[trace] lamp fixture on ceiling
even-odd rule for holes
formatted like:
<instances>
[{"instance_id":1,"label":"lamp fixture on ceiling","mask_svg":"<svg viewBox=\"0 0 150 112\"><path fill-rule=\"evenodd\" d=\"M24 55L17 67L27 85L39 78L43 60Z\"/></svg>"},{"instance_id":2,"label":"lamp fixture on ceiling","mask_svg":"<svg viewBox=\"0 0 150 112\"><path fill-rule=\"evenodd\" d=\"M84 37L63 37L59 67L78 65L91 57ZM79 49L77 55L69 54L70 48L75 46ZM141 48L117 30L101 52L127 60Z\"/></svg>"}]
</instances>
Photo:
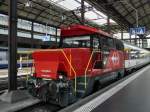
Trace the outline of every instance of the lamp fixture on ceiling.
<instances>
[{"instance_id":1,"label":"lamp fixture on ceiling","mask_svg":"<svg viewBox=\"0 0 150 112\"><path fill-rule=\"evenodd\" d=\"M32 0L27 0L26 4L25 2L25 7L32 7Z\"/></svg>"}]
</instances>

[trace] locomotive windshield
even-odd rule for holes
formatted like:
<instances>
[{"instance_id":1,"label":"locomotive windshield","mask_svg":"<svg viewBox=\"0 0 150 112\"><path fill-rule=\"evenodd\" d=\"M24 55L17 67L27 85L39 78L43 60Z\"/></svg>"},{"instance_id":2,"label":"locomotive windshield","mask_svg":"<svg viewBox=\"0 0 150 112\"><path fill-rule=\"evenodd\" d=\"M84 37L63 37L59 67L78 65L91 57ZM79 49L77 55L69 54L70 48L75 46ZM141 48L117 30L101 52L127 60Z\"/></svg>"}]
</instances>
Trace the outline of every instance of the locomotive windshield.
<instances>
[{"instance_id":1,"label":"locomotive windshield","mask_svg":"<svg viewBox=\"0 0 150 112\"><path fill-rule=\"evenodd\" d=\"M79 48L80 47L85 48L89 48L90 46L90 36L80 36L78 37L66 37L61 40L61 47L64 48Z\"/></svg>"}]
</instances>

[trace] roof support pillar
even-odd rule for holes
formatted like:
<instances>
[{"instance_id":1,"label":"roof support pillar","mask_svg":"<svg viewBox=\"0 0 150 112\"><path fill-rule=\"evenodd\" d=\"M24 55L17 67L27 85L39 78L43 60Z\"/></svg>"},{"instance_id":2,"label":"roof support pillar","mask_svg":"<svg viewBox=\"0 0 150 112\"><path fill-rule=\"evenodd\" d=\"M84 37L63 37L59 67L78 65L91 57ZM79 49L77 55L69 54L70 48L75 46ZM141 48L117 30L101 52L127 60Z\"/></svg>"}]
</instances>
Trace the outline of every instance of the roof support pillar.
<instances>
[{"instance_id":1,"label":"roof support pillar","mask_svg":"<svg viewBox=\"0 0 150 112\"><path fill-rule=\"evenodd\" d=\"M34 22L32 20L31 27L31 38L33 41L34 37ZM32 41L31 46L32 49L34 47L34 43Z\"/></svg>"},{"instance_id":2,"label":"roof support pillar","mask_svg":"<svg viewBox=\"0 0 150 112\"><path fill-rule=\"evenodd\" d=\"M140 36L138 40L139 42L139 47L141 47L141 41Z\"/></svg>"},{"instance_id":3,"label":"roof support pillar","mask_svg":"<svg viewBox=\"0 0 150 112\"><path fill-rule=\"evenodd\" d=\"M142 38L141 43L142 49L143 47L143 40Z\"/></svg>"},{"instance_id":4,"label":"roof support pillar","mask_svg":"<svg viewBox=\"0 0 150 112\"><path fill-rule=\"evenodd\" d=\"M57 34L58 32L57 31L58 29L56 27L55 35L56 41L56 45L58 42L58 40L57 37L58 39Z\"/></svg>"},{"instance_id":5,"label":"roof support pillar","mask_svg":"<svg viewBox=\"0 0 150 112\"><path fill-rule=\"evenodd\" d=\"M121 40L123 40L123 27L121 30Z\"/></svg>"},{"instance_id":6,"label":"roof support pillar","mask_svg":"<svg viewBox=\"0 0 150 112\"><path fill-rule=\"evenodd\" d=\"M109 11L107 11L107 31L110 35L111 31L110 20L110 18Z\"/></svg>"},{"instance_id":7,"label":"roof support pillar","mask_svg":"<svg viewBox=\"0 0 150 112\"><path fill-rule=\"evenodd\" d=\"M84 0L81 0L81 15L82 23L84 26L85 20L85 9Z\"/></svg>"},{"instance_id":8,"label":"roof support pillar","mask_svg":"<svg viewBox=\"0 0 150 112\"><path fill-rule=\"evenodd\" d=\"M129 40L131 44L131 33L129 31Z\"/></svg>"},{"instance_id":9,"label":"roof support pillar","mask_svg":"<svg viewBox=\"0 0 150 112\"><path fill-rule=\"evenodd\" d=\"M135 37L134 42L136 46L137 44L137 33L135 33Z\"/></svg>"},{"instance_id":10,"label":"roof support pillar","mask_svg":"<svg viewBox=\"0 0 150 112\"><path fill-rule=\"evenodd\" d=\"M17 90L17 0L9 0L9 25L8 32L9 30L8 43L9 58L8 63L8 90L9 92L13 90Z\"/></svg>"}]
</instances>

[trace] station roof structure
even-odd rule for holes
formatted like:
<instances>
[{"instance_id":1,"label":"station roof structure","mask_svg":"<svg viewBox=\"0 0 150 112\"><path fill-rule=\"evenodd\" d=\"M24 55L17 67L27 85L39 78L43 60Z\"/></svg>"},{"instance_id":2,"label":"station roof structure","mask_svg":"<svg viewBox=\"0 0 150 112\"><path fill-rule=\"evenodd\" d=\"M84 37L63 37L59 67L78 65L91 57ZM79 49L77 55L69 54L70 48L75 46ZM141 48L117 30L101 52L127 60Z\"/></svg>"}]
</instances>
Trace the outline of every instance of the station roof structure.
<instances>
[{"instance_id":1,"label":"station roof structure","mask_svg":"<svg viewBox=\"0 0 150 112\"><path fill-rule=\"evenodd\" d=\"M64 25L68 25L74 23L79 23L79 20L78 15L80 12L80 7L82 6L76 6L75 5L74 10L67 9L66 7L62 7L62 5L58 4L65 0L31 0L18 0L18 18L19 18L31 21L43 23L45 24L45 23L52 26L59 26L63 24ZM0 0L0 13L8 15L8 0ZM86 21L90 24L92 22L88 21ZM90 11L90 7L88 7L89 9Z\"/></svg>"},{"instance_id":2,"label":"station roof structure","mask_svg":"<svg viewBox=\"0 0 150 112\"><path fill-rule=\"evenodd\" d=\"M139 26L145 26L147 30L147 35L149 34L150 26L150 21L149 23L150 17L150 1L148 0L85 0L86 2L85 7L86 15L90 15L87 17L93 16L91 12L91 11L95 13L97 16L97 18L92 18L88 19L85 15L86 19L86 23L90 25L91 24L96 24L100 23L99 20L104 19L107 21L107 14L109 14L112 19L118 24L127 30L130 27L134 27L136 24L135 8L138 12L138 18ZM42 23L54 26L69 25L75 23L79 23L80 18L81 4L81 0L18 0L18 17L24 19ZM8 14L8 0L0 0L0 13L4 14ZM106 15L102 15L100 12L104 13ZM74 5L70 4L74 3ZM70 7L66 7L69 6L70 5Z\"/></svg>"},{"instance_id":3,"label":"station roof structure","mask_svg":"<svg viewBox=\"0 0 150 112\"><path fill-rule=\"evenodd\" d=\"M46 23L49 25L54 26L69 25L75 23L80 23L79 21L81 20L80 16L81 8L81 0L18 0L18 18L27 20L32 21L43 23L45 24ZM101 19L103 19L106 21L107 17L100 12L94 9L95 8L87 3L85 3L86 20L86 24L98 26L100 26L96 24L102 23L98 21ZM8 0L0 0L0 13L8 15ZM92 13L92 18L87 18L90 17L91 16ZM70 5L65 5L68 4ZM94 15L93 13L94 11ZM88 17L86 17L87 15Z\"/></svg>"},{"instance_id":4,"label":"station roof structure","mask_svg":"<svg viewBox=\"0 0 150 112\"><path fill-rule=\"evenodd\" d=\"M18 0L18 11L17 9L18 13L18 18L19 18L31 21L36 21L37 23L37 21L45 24L46 23L54 26L58 26L62 21L61 22L62 16L60 16L67 10L61 9L62 8L55 6L57 5L50 4L45 0L31 0L33 1L29 0L30 1L26 0ZM3 14L8 14L8 0L1 0L0 3L0 12ZM69 21L68 19L68 24L71 21L73 21L71 17ZM31 3L32 1L32 5ZM62 14L60 14L61 12Z\"/></svg>"},{"instance_id":5,"label":"station roof structure","mask_svg":"<svg viewBox=\"0 0 150 112\"><path fill-rule=\"evenodd\" d=\"M114 20L119 24L127 28L131 27L135 27L136 25L136 10L138 14L138 25L141 26L145 26L147 31L147 35L149 35L150 27L150 1L148 0L86 0L87 2L93 6L98 10L100 10L104 13L106 14L108 13L111 17Z\"/></svg>"}]
</instances>

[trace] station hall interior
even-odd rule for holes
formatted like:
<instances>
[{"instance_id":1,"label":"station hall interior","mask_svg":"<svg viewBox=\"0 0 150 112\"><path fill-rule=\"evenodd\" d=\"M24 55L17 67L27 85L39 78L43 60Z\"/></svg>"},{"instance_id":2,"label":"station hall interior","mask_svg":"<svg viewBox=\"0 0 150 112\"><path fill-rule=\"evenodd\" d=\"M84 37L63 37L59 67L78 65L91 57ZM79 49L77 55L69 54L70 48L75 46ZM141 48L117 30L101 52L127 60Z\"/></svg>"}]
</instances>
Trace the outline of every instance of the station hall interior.
<instances>
[{"instance_id":1,"label":"station hall interior","mask_svg":"<svg viewBox=\"0 0 150 112\"><path fill-rule=\"evenodd\" d=\"M139 112L149 112L150 108L149 106L150 102L149 96L150 92L150 73L150 11L150 0L0 0L0 112L72 112Z\"/></svg>"}]
</instances>

